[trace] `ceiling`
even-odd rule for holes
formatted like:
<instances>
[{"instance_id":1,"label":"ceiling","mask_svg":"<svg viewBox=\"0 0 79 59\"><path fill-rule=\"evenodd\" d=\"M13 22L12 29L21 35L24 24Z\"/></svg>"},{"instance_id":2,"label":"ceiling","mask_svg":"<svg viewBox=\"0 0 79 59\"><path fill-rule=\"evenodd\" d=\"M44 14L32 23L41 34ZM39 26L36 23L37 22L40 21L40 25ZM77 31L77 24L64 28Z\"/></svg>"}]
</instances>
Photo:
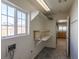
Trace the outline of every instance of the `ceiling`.
<instances>
[{"instance_id":1,"label":"ceiling","mask_svg":"<svg viewBox=\"0 0 79 59\"><path fill-rule=\"evenodd\" d=\"M61 3L59 3L59 0L44 0L45 2L51 10L52 12L56 13L61 12L65 12L69 11L70 8L73 2L73 0L67 0L65 3L65 0L61 0ZM45 12L45 10L38 4L39 3L34 0L29 0L34 6L35 7L41 11Z\"/></svg>"},{"instance_id":2,"label":"ceiling","mask_svg":"<svg viewBox=\"0 0 79 59\"><path fill-rule=\"evenodd\" d=\"M49 0L44 0L47 5L50 9L52 11L46 12L42 6L35 0L8 0L10 1L19 6L20 6L24 9L32 11L36 10L36 9L40 11L46 15L49 19L52 19L52 15L53 15L60 12L65 12L65 13L69 11L72 4L74 0ZM60 3L59 1L60 1L62 2ZM65 1L66 1L66 2L65 3Z\"/></svg>"},{"instance_id":3,"label":"ceiling","mask_svg":"<svg viewBox=\"0 0 79 59\"><path fill-rule=\"evenodd\" d=\"M59 12L65 12L69 11L70 8L72 4L73 0L65 0L67 1L63 0L44 0L47 4L50 9L54 12L56 13ZM59 2L60 1L62 2Z\"/></svg>"},{"instance_id":4,"label":"ceiling","mask_svg":"<svg viewBox=\"0 0 79 59\"><path fill-rule=\"evenodd\" d=\"M59 3L60 0L48 0L44 0L47 5L51 10L50 12L56 13L61 12L65 12L69 11L70 8L72 4L73 0L67 0L68 1L64 2L66 0L61 0L63 2ZM46 12L42 6L35 0L8 0L16 4L18 4L19 2L19 4L24 6L24 8L28 7L27 9L31 10L35 10L36 9L40 10L40 11L45 13ZM25 6L26 6L27 7L25 7Z\"/></svg>"},{"instance_id":5,"label":"ceiling","mask_svg":"<svg viewBox=\"0 0 79 59\"><path fill-rule=\"evenodd\" d=\"M52 20L53 19L52 16L53 15L57 13L61 13L60 12L64 13L69 12L69 11L74 0L44 0L44 1L50 9L52 11L46 12L42 6L35 0L29 0L32 5L37 9L45 14L48 18ZM60 1L62 2L59 2Z\"/></svg>"}]
</instances>

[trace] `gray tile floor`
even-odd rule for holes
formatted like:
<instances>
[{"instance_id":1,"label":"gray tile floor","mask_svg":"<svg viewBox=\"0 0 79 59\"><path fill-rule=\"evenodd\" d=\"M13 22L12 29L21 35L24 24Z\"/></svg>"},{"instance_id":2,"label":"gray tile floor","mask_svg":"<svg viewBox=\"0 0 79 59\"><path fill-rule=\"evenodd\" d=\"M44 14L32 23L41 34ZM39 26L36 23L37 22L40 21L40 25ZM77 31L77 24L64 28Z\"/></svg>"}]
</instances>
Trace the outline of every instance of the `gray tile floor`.
<instances>
[{"instance_id":1,"label":"gray tile floor","mask_svg":"<svg viewBox=\"0 0 79 59\"><path fill-rule=\"evenodd\" d=\"M66 55L66 40L64 39L58 39L57 42L57 48L55 49L51 48L47 48L45 47L38 55L38 57L37 55L35 59L69 59Z\"/></svg>"}]
</instances>

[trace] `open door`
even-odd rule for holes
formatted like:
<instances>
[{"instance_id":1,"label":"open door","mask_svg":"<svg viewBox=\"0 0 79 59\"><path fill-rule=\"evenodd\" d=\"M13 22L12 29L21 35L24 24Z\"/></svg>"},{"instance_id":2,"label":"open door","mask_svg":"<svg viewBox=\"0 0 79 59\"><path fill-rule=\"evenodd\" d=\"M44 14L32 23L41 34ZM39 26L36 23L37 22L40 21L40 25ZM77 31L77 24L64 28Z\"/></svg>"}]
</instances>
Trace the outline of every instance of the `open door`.
<instances>
[{"instance_id":1,"label":"open door","mask_svg":"<svg viewBox=\"0 0 79 59\"><path fill-rule=\"evenodd\" d=\"M70 19L68 15L67 20L67 36L66 34L67 38L66 36L67 42L67 56L70 56Z\"/></svg>"}]
</instances>

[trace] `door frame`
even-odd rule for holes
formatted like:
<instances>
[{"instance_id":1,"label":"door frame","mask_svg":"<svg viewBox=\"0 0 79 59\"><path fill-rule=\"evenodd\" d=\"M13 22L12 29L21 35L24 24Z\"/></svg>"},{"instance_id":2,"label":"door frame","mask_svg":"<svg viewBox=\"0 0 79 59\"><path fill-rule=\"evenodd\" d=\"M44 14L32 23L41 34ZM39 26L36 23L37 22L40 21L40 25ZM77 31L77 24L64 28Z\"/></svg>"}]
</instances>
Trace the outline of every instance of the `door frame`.
<instances>
[{"instance_id":1,"label":"door frame","mask_svg":"<svg viewBox=\"0 0 79 59\"><path fill-rule=\"evenodd\" d=\"M68 15L67 20L67 32L66 37L67 35L66 40L67 40L66 43L67 47L67 51L66 52L67 56L70 56L70 17Z\"/></svg>"}]
</instances>

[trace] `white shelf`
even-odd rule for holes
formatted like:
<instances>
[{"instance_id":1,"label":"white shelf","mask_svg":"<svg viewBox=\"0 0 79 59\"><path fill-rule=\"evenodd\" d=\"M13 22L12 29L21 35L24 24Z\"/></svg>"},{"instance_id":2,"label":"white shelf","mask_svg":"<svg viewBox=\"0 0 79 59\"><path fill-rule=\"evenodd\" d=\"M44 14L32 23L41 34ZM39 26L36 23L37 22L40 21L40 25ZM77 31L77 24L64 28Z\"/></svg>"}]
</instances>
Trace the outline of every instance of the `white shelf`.
<instances>
[{"instance_id":1,"label":"white shelf","mask_svg":"<svg viewBox=\"0 0 79 59\"><path fill-rule=\"evenodd\" d=\"M47 41L51 36L47 36L41 39L43 41Z\"/></svg>"},{"instance_id":2,"label":"white shelf","mask_svg":"<svg viewBox=\"0 0 79 59\"><path fill-rule=\"evenodd\" d=\"M44 42L48 40L50 40L48 39L52 36L47 36L45 37L41 38L43 39L37 39L39 40L36 45L38 45L42 42Z\"/></svg>"}]
</instances>

